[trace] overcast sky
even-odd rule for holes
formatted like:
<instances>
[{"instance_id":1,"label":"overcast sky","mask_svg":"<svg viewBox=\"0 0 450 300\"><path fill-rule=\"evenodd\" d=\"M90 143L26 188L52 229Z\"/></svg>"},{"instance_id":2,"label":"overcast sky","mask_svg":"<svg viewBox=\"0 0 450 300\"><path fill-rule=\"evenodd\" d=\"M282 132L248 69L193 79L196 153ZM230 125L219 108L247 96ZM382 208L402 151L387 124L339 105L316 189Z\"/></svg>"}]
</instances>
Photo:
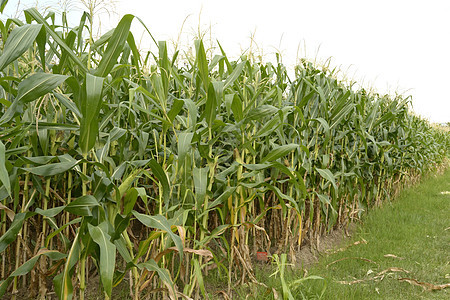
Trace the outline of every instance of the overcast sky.
<instances>
[{"instance_id":1,"label":"overcast sky","mask_svg":"<svg viewBox=\"0 0 450 300\"><path fill-rule=\"evenodd\" d=\"M413 96L414 111L433 122L450 122L450 57L450 0L430 0L424 1L408 0L310 0L306 1L268 0L249 1L241 0L115 0L115 14L102 16L101 21L104 30L116 23L120 16L129 13L141 18L157 40L177 40L184 21L181 41L184 47L193 46L192 40L198 32L198 24L203 32L208 31L207 36L219 40L229 56L235 57L243 50L248 49L252 35L266 61L273 60L275 51L281 51L284 63L290 66L294 65L298 56L321 61L332 58L331 65L340 67L349 78L354 78L365 87L374 86L380 93L395 92ZM135 21L132 28L136 38L141 39L142 27ZM149 47L149 37L144 35L141 42L141 47ZM35 4L37 0L21 0L22 7ZM38 4L65 2L61 0L49 1L41 0ZM71 6L72 15L78 18L76 7ZM18 0L10 0L8 4L10 10ZM67 2L74 4L76 0Z\"/></svg>"}]
</instances>

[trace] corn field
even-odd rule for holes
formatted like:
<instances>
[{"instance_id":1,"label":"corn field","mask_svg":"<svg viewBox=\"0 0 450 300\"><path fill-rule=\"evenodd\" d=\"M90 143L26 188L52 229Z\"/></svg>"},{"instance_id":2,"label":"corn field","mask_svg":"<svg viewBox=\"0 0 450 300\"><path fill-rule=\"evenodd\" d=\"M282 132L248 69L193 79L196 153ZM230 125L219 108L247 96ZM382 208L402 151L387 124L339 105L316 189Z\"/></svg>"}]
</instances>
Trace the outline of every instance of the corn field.
<instances>
[{"instance_id":1,"label":"corn field","mask_svg":"<svg viewBox=\"0 0 450 300\"><path fill-rule=\"evenodd\" d=\"M19 289L25 289L31 298L84 299L93 276L98 276L104 298L111 299L113 287L125 283L130 298L208 298L206 275L215 274L227 283L226 293L231 297L233 286L247 282L255 282L252 263L258 251L287 255L295 263L295 253L302 245L319 243L321 235L349 223L371 208L393 197L401 187L442 164L450 155L450 134L434 127L409 111L409 97L373 94L340 82L332 71L316 67L305 60L295 68L295 74L290 76L282 63L261 63L242 55L238 60L229 60L219 43L217 54L206 48L202 40L196 40L191 55L180 50L171 52L165 42L156 42L159 52L141 55L130 30L131 23L141 21L132 15L125 15L115 28L96 40L92 38L91 16L85 12L76 28L68 27L65 17L60 23L53 12L43 16L35 9L27 9L24 21L10 19L0 22L0 213L0 253L1 269L0 296L7 294L16 299Z\"/></svg>"}]
</instances>

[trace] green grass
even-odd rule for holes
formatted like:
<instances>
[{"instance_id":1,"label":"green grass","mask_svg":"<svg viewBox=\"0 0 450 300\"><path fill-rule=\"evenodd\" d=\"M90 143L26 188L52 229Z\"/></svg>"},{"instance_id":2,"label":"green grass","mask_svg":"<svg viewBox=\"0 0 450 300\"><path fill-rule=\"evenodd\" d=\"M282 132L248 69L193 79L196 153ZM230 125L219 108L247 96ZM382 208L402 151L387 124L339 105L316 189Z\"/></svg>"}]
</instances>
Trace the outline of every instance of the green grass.
<instances>
[{"instance_id":1,"label":"green grass","mask_svg":"<svg viewBox=\"0 0 450 300\"><path fill-rule=\"evenodd\" d=\"M431 292L424 291L421 287L398 281L397 278L406 277L434 284L442 284L450 282L449 275L450 271L449 258L450 230L446 230L450 225L449 217L450 207L450 195L440 194L444 191L450 191L450 169L441 176L431 176L415 187L403 191L398 199L370 212L367 216L355 235L352 242L364 239L369 243L350 247L346 251L330 255L321 260L317 266L312 269L309 273L324 277L329 284L323 298L330 299L450 299L450 289ZM350 285L342 285L335 281L350 281L372 277L377 273L392 267L397 267L411 272L409 274L392 272L381 281L371 281ZM379 266L362 260L352 259L341 261L326 267L330 263L346 257L357 257L369 259L379 264ZM387 254L392 254L405 259L399 259L383 257ZM368 276L369 269L375 272Z\"/></svg>"},{"instance_id":2,"label":"green grass","mask_svg":"<svg viewBox=\"0 0 450 300\"><path fill-rule=\"evenodd\" d=\"M450 282L450 264L449 260L450 228L449 214L450 208L450 195L440 193L450 190L450 168L442 176L431 175L416 186L403 191L398 198L380 208L374 209L368 213L352 238L340 247L349 246L346 250L322 257L317 264L308 270L308 276L314 275L324 278L324 280L308 280L299 285L290 286L294 299L303 299L302 295L308 299L450 299L450 288L434 291L426 291L421 287L397 280L403 277L416 279L417 281L435 284L444 284ZM260 281L277 290L279 298L283 299L282 289L279 277L267 277L274 271L260 270L256 274ZM336 281L351 281L374 278L379 272L393 267L401 268L411 273L395 272L387 272L382 280L370 280L350 285L341 284ZM301 270L288 270L285 275L288 284L303 276ZM256 297L249 299L268 299L274 295L267 297L260 288ZM366 240L367 244L350 245L362 239ZM392 254L404 259L385 257L386 254ZM241 287L237 293L244 295L245 287ZM355 258L364 258L370 261Z\"/></svg>"}]
</instances>

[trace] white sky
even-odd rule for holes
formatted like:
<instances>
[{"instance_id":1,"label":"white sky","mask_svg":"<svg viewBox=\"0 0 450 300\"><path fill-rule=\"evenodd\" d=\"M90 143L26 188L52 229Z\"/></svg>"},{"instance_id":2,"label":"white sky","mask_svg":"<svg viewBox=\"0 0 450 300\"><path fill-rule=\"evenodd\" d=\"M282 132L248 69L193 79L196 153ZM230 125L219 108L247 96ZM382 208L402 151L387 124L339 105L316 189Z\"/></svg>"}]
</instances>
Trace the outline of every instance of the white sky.
<instances>
[{"instance_id":1,"label":"white sky","mask_svg":"<svg viewBox=\"0 0 450 300\"><path fill-rule=\"evenodd\" d=\"M281 51L284 64L294 66L297 56L322 61L332 57L331 65L340 67L349 78L354 78L365 87L374 86L379 93L396 92L412 95L414 111L433 122L450 122L450 29L450 0L429 0L425 1L409 0L300 0L296 1L278 0L188 0L118 0L111 22L106 14L101 17L102 27L106 28L116 23L121 15L130 13L141 18L157 40L176 40L185 19L181 41L184 49L194 45L192 41L197 33L199 24L203 31L211 29L207 37L219 40L228 56L235 57L249 46L252 34L266 61L275 59L274 52ZM135 19L132 29L137 40L141 38L142 27ZM145 34L141 47L148 47L150 39ZM28 6L37 0L22 0L21 5ZM10 0L6 8L11 9L18 0ZM39 0L39 4L53 1ZM56 3L64 0L52 0ZM71 9L73 16L76 9Z\"/></svg>"}]
</instances>

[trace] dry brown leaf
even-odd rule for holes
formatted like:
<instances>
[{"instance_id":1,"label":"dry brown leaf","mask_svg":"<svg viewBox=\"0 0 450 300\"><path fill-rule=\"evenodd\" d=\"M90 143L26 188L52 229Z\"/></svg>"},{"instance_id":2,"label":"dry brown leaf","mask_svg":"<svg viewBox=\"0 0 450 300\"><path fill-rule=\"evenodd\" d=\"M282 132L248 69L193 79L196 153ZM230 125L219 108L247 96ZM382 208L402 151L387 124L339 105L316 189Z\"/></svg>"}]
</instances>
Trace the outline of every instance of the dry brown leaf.
<instances>
[{"instance_id":1,"label":"dry brown leaf","mask_svg":"<svg viewBox=\"0 0 450 300\"><path fill-rule=\"evenodd\" d=\"M433 284L425 282L420 282L415 279L411 278L400 278L397 280L407 282L413 285L416 285L421 287L425 290L430 291L437 290L441 290L450 287L450 283L438 285Z\"/></svg>"},{"instance_id":2,"label":"dry brown leaf","mask_svg":"<svg viewBox=\"0 0 450 300\"><path fill-rule=\"evenodd\" d=\"M374 277L363 279L359 279L351 281L335 281L338 283L347 285L351 285L363 282L375 280L377 281L379 280L383 280L385 276L386 273L391 272L403 272L408 273L410 272L401 268L394 267L390 267L390 268L384 270L380 272ZM368 272L368 274L371 274L373 272Z\"/></svg>"},{"instance_id":3,"label":"dry brown leaf","mask_svg":"<svg viewBox=\"0 0 450 300\"><path fill-rule=\"evenodd\" d=\"M377 276L380 276L386 273L391 272L399 272L410 273L410 272L401 268L394 267L390 267L390 268L384 270L378 273Z\"/></svg>"},{"instance_id":4,"label":"dry brown leaf","mask_svg":"<svg viewBox=\"0 0 450 300\"><path fill-rule=\"evenodd\" d=\"M345 257L347 258L342 258L332 262L327 265L326 268L327 268L331 265L344 260L352 259L356 259L366 261L377 265L378 267L379 265L378 263L368 259L360 257Z\"/></svg>"},{"instance_id":5,"label":"dry brown leaf","mask_svg":"<svg viewBox=\"0 0 450 300\"><path fill-rule=\"evenodd\" d=\"M182 226L177 225L177 227L176 225L180 238L181 238L183 247L185 247L185 241L186 233L186 229Z\"/></svg>"},{"instance_id":6,"label":"dry brown leaf","mask_svg":"<svg viewBox=\"0 0 450 300\"><path fill-rule=\"evenodd\" d=\"M219 294L217 295L221 294L225 300L231 300L230 296L228 296L228 294L224 291L222 290L216 293Z\"/></svg>"},{"instance_id":7,"label":"dry brown leaf","mask_svg":"<svg viewBox=\"0 0 450 300\"><path fill-rule=\"evenodd\" d=\"M278 300L279 298L277 291L276 292L275 288L272 288L273 296L274 296L274 300Z\"/></svg>"},{"instance_id":8,"label":"dry brown leaf","mask_svg":"<svg viewBox=\"0 0 450 300\"><path fill-rule=\"evenodd\" d=\"M357 241L352 244L349 245L345 247L340 248L334 251L331 251L327 250L326 252L330 254L334 254L340 252L342 252L353 246L361 244L367 244L367 241L364 239L360 240L362 241Z\"/></svg>"},{"instance_id":9,"label":"dry brown leaf","mask_svg":"<svg viewBox=\"0 0 450 300\"><path fill-rule=\"evenodd\" d=\"M250 278L253 283L259 283L256 278L255 278L253 274L251 264L250 266L248 261L247 263L244 259L236 246L234 246L235 252L236 253L238 258L241 262L242 265L247 272Z\"/></svg>"},{"instance_id":10,"label":"dry brown leaf","mask_svg":"<svg viewBox=\"0 0 450 300\"><path fill-rule=\"evenodd\" d=\"M336 281L337 283L347 285L351 285L367 281L369 281L377 279L377 278L373 277L375 278L362 279L351 281Z\"/></svg>"},{"instance_id":11,"label":"dry brown leaf","mask_svg":"<svg viewBox=\"0 0 450 300\"><path fill-rule=\"evenodd\" d=\"M15 213L10 209L1 203L0 204L0 210L4 210L6 213L6 214L11 221L13 221L14 217L15 217Z\"/></svg>"},{"instance_id":12,"label":"dry brown leaf","mask_svg":"<svg viewBox=\"0 0 450 300\"><path fill-rule=\"evenodd\" d=\"M191 298L188 296L182 293L177 291L177 295L181 297L186 300L193 300L195 299Z\"/></svg>"},{"instance_id":13,"label":"dry brown leaf","mask_svg":"<svg viewBox=\"0 0 450 300\"><path fill-rule=\"evenodd\" d=\"M396 255L391 254L387 254L383 256L387 258L392 258L396 259L403 260L404 258L396 256Z\"/></svg>"},{"instance_id":14,"label":"dry brown leaf","mask_svg":"<svg viewBox=\"0 0 450 300\"><path fill-rule=\"evenodd\" d=\"M211 251L207 250L197 250L189 248L183 248L183 252L196 254L199 255L207 257L207 260L205 261L208 261L213 258L213 255ZM167 254L173 251L179 252L177 251L179 250L175 247L170 247L165 250L159 253L154 259L158 263L160 259Z\"/></svg>"},{"instance_id":15,"label":"dry brown leaf","mask_svg":"<svg viewBox=\"0 0 450 300\"><path fill-rule=\"evenodd\" d=\"M183 252L191 253L207 257L209 257L209 259L212 259L213 257L212 251L204 249L200 250L197 250L189 248L185 248L184 247ZM176 251L178 251L179 250L175 247L171 247L167 249L170 249Z\"/></svg>"}]
</instances>

